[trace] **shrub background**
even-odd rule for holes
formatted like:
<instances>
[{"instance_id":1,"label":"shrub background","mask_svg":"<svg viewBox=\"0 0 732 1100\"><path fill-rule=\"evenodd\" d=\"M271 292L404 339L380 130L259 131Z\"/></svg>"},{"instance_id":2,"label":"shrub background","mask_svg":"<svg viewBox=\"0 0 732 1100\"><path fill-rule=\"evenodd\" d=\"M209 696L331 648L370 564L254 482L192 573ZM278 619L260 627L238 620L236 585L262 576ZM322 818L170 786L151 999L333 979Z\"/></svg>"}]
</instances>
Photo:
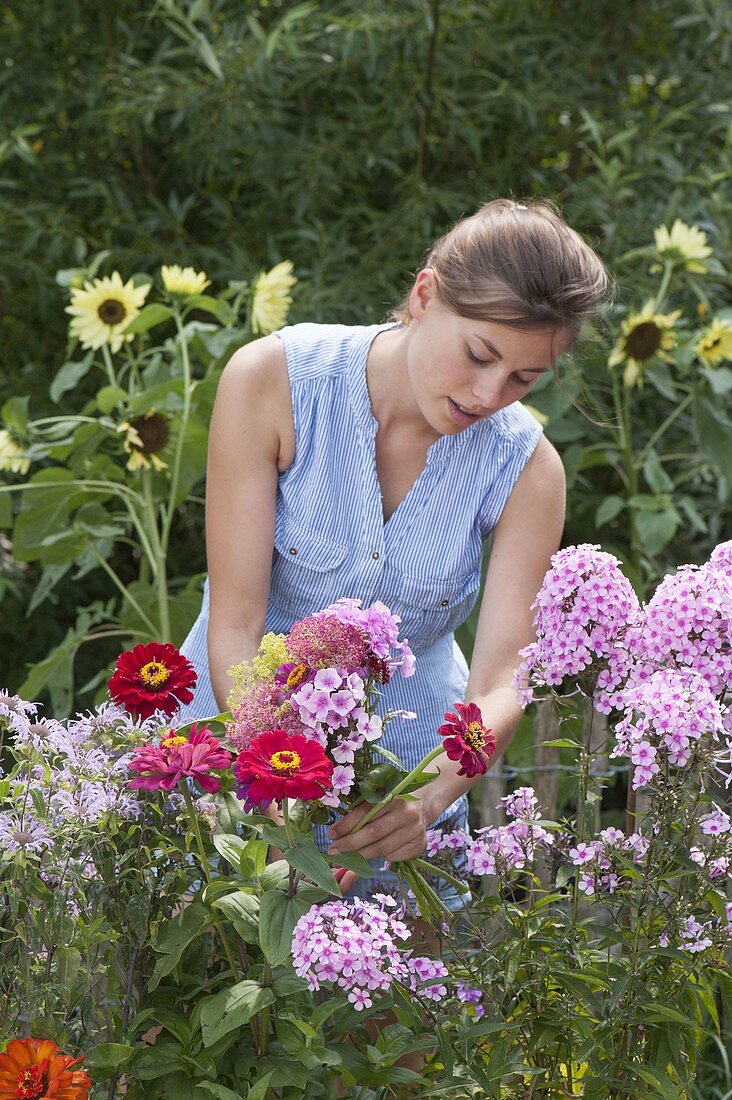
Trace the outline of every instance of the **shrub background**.
<instances>
[{"instance_id":1,"label":"shrub background","mask_svg":"<svg viewBox=\"0 0 732 1100\"><path fill-rule=\"evenodd\" d=\"M430 242L456 218L490 196L546 195L558 201L569 221L587 234L619 277L619 303L649 293L626 254L651 240L653 227L679 216L706 229L718 256L729 254L729 103L721 98L720 76L729 64L730 13L712 0L468 2L464 0L244 4L230 0L46 4L33 0L0 6L0 102L5 132L0 147L0 287L4 307L0 399L29 392L34 413L55 412L47 388L66 351L65 292L53 282L56 270L83 264L100 250L110 250L107 269L154 271L163 262L194 264L220 284L290 257L300 278L291 319L370 323L387 315ZM24 619L36 567L14 567L5 548L3 569L3 680L12 691L75 617L78 593L57 594L49 614ZM701 558L717 537L726 498L707 480L692 486L707 530L684 529L657 566ZM595 487L581 478L571 496L566 541L597 540ZM192 573L205 567L200 517L181 516L175 549ZM103 597L107 585L94 574L84 580L86 601ZM628 540L621 526L609 528L606 546L622 551ZM549 435L565 451L573 433L549 425ZM708 293L724 303L729 284L717 278ZM79 684L96 670L92 653L83 656Z\"/></svg>"}]
</instances>

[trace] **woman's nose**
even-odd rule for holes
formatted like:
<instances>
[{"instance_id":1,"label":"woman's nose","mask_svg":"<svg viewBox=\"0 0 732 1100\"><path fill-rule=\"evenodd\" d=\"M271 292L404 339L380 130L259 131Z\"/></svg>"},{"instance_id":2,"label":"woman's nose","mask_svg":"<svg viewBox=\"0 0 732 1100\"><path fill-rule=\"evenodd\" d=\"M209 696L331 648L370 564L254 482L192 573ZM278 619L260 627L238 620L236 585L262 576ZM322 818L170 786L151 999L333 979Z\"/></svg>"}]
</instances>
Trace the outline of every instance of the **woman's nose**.
<instances>
[{"instance_id":1,"label":"woman's nose","mask_svg":"<svg viewBox=\"0 0 732 1100\"><path fill-rule=\"evenodd\" d=\"M503 381L497 377L490 378L482 378L473 387L473 395L478 403L487 411L493 411L500 405L500 398L503 386Z\"/></svg>"}]
</instances>

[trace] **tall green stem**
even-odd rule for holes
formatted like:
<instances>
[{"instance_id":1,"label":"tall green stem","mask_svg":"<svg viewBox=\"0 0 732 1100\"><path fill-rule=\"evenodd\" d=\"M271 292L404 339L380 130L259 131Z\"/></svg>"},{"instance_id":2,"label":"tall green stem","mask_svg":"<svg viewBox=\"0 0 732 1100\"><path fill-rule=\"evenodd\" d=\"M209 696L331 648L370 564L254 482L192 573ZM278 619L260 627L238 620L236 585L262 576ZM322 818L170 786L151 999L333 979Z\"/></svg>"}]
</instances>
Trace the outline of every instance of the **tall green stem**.
<instances>
[{"instance_id":1,"label":"tall green stem","mask_svg":"<svg viewBox=\"0 0 732 1100\"><path fill-rule=\"evenodd\" d=\"M157 517L152 489L151 471L145 469L142 473L143 489L147 522L147 530L153 553L153 566L160 626L161 641L172 641L171 635L167 579L166 556L161 540L157 525Z\"/></svg>"},{"instance_id":2,"label":"tall green stem","mask_svg":"<svg viewBox=\"0 0 732 1100\"><path fill-rule=\"evenodd\" d=\"M118 384L110 352L108 345L103 344L101 348L109 383L112 387L117 387Z\"/></svg>"},{"instance_id":3,"label":"tall green stem","mask_svg":"<svg viewBox=\"0 0 732 1100\"><path fill-rule=\"evenodd\" d=\"M408 786L412 780L422 774L430 763L444 752L444 744L441 743L423 758L415 768L401 780L388 796L372 806L371 808L361 820L350 832L354 834L359 831L377 814L379 810L400 795Z\"/></svg>"},{"instance_id":4,"label":"tall green stem","mask_svg":"<svg viewBox=\"0 0 732 1100\"><path fill-rule=\"evenodd\" d=\"M171 474L170 488L167 507L161 535L161 544L164 554L167 550L175 510L180 480L180 471L187 427L190 416L191 404L191 368L188 347L180 314L176 311L175 318L181 353L181 360L183 371L183 409L179 426Z\"/></svg>"}]
</instances>

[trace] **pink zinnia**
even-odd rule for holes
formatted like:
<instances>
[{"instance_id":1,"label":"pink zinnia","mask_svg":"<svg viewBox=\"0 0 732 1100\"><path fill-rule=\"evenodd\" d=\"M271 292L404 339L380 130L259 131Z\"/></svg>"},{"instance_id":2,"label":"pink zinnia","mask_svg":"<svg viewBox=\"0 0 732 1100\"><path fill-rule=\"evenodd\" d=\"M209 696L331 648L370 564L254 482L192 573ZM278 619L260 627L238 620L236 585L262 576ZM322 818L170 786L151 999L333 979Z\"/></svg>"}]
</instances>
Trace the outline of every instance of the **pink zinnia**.
<instances>
[{"instance_id":1,"label":"pink zinnia","mask_svg":"<svg viewBox=\"0 0 732 1100\"><path fill-rule=\"evenodd\" d=\"M228 768L232 760L232 754L222 747L219 741L206 726L194 725L187 737L173 733L161 742L159 746L147 745L137 750L128 766L130 771L141 773L128 784L130 788L152 791L172 790L184 779L193 778L206 793L217 793L222 783L211 772Z\"/></svg>"},{"instance_id":2,"label":"pink zinnia","mask_svg":"<svg viewBox=\"0 0 732 1100\"><path fill-rule=\"evenodd\" d=\"M481 712L477 705L471 702L467 704L455 703L457 714L449 713L445 714L445 723L437 730L444 739L444 749L450 759L460 761L460 767L457 773L471 778L487 771L487 761L494 754L496 747L496 739L491 729L485 728Z\"/></svg>"}]
</instances>

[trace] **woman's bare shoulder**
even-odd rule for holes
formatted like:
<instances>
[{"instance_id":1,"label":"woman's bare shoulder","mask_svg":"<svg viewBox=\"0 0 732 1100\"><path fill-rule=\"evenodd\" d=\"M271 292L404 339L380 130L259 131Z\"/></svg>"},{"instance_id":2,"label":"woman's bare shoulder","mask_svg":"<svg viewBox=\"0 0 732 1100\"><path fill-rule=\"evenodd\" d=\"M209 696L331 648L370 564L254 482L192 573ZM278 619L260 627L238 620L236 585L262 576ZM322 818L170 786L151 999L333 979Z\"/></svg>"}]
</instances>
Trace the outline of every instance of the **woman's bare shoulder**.
<instances>
[{"instance_id":1,"label":"woman's bare shoulder","mask_svg":"<svg viewBox=\"0 0 732 1100\"><path fill-rule=\"evenodd\" d=\"M225 367L220 381L217 402L219 409L228 408L242 418L240 422L255 426L256 433L262 438L277 439L277 464L280 472L290 465L294 456L295 440L291 394L284 347L278 337L272 334L242 346L234 352Z\"/></svg>"}]
</instances>

